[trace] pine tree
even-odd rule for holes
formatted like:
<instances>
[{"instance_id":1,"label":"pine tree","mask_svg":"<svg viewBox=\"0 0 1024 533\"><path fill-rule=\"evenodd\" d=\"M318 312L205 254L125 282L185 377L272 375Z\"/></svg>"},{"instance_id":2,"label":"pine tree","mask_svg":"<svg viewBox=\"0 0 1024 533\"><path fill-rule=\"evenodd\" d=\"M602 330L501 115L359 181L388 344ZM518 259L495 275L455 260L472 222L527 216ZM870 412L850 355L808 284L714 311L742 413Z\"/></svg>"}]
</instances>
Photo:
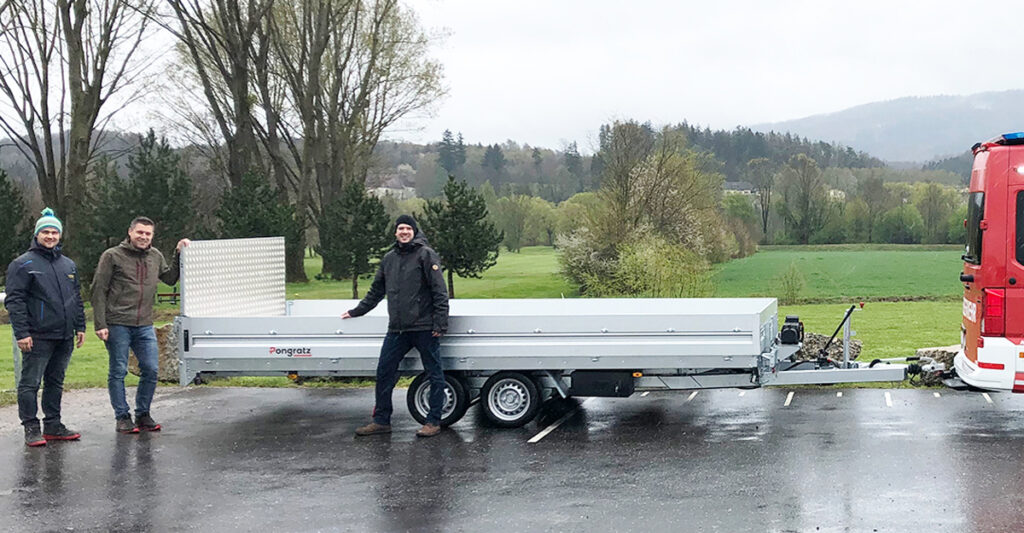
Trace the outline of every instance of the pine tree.
<instances>
[{"instance_id":1,"label":"pine tree","mask_svg":"<svg viewBox=\"0 0 1024 533\"><path fill-rule=\"evenodd\" d=\"M507 162L501 148L498 144L494 144L487 147L481 164L487 181L491 181L494 186L499 187L503 184L502 179Z\"/></svg>"},{"instance_id":2,"label":"pine tree","mask_svg":"<svg viewBox=\"0 0 1024 533\"><path fill-rule=\"evenodd\" d=\"M220 221L220 236L224 238L241 238L283 236L286 241L286 247L294 247L302 243L301 234L305 229L297 219L294 205L280 203L278 195L262 175L251 172L244 175L240 184L224 193L219 206L215 214ZM290 280L296 278L296 273L288 271L285 276ZM295 249L289 248L288 253L294 253Z\"/></svg>"},{"instance_id":3,"label":"pine tree","mask_svg":"<svg viewBox=\"0 0 1024 533\"><path fill-rule=\"evenodd\" d=\"M454 298L453 273L463 277L479 278L481 273L496 264L500 244L504 237L487 219L488 213L486 203L482 195L468 186L465 181L457 181L450 175L444 189L444 199L428 200L421 223L431 245L441 257L443 267L447 270L447 277L449 297Z\"/></svg>"},{"instance_id":4,"label":"pine tree","mask_svg":"<svg viewBox=\"0 0 1024 533\"><path fill-rule=\"evenodd\" d=\"M451 131L446 129L443 133L442 140L438 147L438 162L448 173L453 175L458 165L457 160L457 149L454 138Z\"/></svg>"},{"instance_id":5,"label":"pine tree","mask_svg":"<svg viewBox=\"0 0 1024 533\"><path fill-rule=\"evenodd\" d=\"M32 228L30 228L31 221L28 217L22 194L5 172L0 169L0 227L6 228L4 232L0 232L0 281L5 277L7 265L19 255L28 249Z\"/></svg>"},{"instance_id":6,"label":"pine tree","mask_svg":"<svg viewBox=\"0 0 1024 533\"><path fill-rule=\"evenodd\" d=\"M358 276L374 271L374 266L371 261L380 257L394 239L388 234L389 219L382 201L368 194L362 185L353 181L346 185L337 199L327 205L320 220L320 245L316 250L324 259L324 273L337 280L352 279L352 298L358 299Z\"/></svg>"}]
</instances>

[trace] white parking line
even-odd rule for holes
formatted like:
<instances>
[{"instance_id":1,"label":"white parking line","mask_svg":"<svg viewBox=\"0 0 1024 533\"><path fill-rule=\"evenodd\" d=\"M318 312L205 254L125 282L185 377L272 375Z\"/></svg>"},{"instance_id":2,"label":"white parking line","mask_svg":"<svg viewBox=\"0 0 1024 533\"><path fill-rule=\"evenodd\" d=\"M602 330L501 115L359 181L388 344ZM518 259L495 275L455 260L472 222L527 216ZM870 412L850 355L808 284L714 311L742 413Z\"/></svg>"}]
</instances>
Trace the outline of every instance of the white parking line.
<instances>
[{"instance_id":1,"label":"white parking line","mask_svg":"<svg viewBox=\"0 0 1024 533\"><path fill-rule=\"evenodd\" d=\"M885 392L885 394L884 394L887 407L891 407L893 406L890 392Z\"/></svg>"},{"instance_id":2,"label":"white parking line","mask_svg":"<svg viewBox=\"0 0 1024 533\"><path fill-rule=\"evenodd\" d=\"M650 391L646 391L641 394L641 397L645 397L649 395Z\"/></svg>"},{"instance_id":3,"label":"white parking line","mask_svg":"<svg viewBox=\"0 0 1024 533\"><path fill-rule=\"evenodd\" d=\"M699 391L693 391L685 401L684 403L693 400L697 395Z\"/></svg>"},{"instance_id":4,"label":"white parking line","mask_svg":"<svg viewBox=\"0 0 1024 533\"><path fill-rule=\"evenodd\" d=\"M582 402L574 409L564 415L558 420L530 439L527 443L535 443L539 441L556 429L563 423L579 411L581 407L593 398L589 398Z\"/></svg>"},{"instance_id":5,"label":"white parking line","mask_svg":"<svg viewBox=\"0 0 1024 533\"><path fill-rule=\"evenodd\" d=\"M939 392L935 392L933 393L934 397L938 398L942 396L940 394Z\"/></svg>"},{"instance_id":6,"label":"white parking line","mask_svg":"<svg viewBox=\"0 0 1024 533\"><path fill-rule=\"evenodd\" d=\"M794 396L794 391L790 391L788 394L786 399L784 403L784 407L788 407L790 404Z\"/></svg>"},{"instance_id":7,"label":"white parking line","mask_svg":"<svg viewBox=\"0 0 1024 533\"><path fill-rule=\"evenodd\" d=\"M988 393L982 393L982 395L989 404L992 404L993 402L993 401L989 395Z\"/></svg>"},{"instance_id":8,"label":"white parking line","mask_svg":"<svg viewBox=\"0 0 1024 533\"><path fill-rule=\"evenodd\" d=\"M836 394L836 397L840 398L843 397L843 393L842 391L838 391Z\"/></svg>"}]
</instances>

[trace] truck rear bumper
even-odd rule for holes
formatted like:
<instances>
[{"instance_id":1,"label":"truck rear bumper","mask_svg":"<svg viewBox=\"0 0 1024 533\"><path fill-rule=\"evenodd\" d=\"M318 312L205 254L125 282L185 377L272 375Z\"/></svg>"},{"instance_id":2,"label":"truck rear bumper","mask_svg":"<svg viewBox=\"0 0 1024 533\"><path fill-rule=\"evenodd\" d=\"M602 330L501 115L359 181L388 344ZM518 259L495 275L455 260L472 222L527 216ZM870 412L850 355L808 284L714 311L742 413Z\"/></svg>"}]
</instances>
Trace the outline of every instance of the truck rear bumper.
<instances>
[{"instance_id":1,"label":"truck rear bumper","mask_svg":"<svg viewBox=\"0 0 1024 533\"><path fill-rule=\"evenodd\" d=\"M984 389L1009 391L1014 389L1014 379L1016 371L1016 355L1020 348L1006 338L985 338L985 348L978 348L978 362L989 368L984 368L977 363L969 360L963 351L958 352L954 359L954 367L961 380L973 387Z\"/></svg>"}]
</instances>

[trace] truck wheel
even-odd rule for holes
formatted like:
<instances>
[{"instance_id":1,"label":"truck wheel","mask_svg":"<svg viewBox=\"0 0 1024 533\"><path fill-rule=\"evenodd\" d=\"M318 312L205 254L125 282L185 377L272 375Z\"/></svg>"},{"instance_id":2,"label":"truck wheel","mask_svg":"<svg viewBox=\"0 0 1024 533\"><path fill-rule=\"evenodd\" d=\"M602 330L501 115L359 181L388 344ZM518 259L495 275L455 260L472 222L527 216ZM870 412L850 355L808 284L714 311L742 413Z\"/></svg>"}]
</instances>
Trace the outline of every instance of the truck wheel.
<instances>
[{"instance_id":1,"label":"truck wheel","mask_svg":"<svg viewBox=\"0 0 1024 533\"><path fill-rule=\"evenodd\" d=\"M530 422L536 415L541 404L541 400L538 388L532 379L522 374L514 372L501 372L490 377L484 385L481 391L481 405L487 418L497 426L509 428L520 427Z\"/></svg>"},{"instance_id":2,"label":"truck wheel","mask_svg":"<svg viewBox=\"0 0 1024 533\"><path fill-rule=\"evenodd\" d=\"M445 400L442 408L440 426L446 427L459 421L465 414L469 406L469 399L464 387L458 378L450 374L446 374ZM415 377L407 392L407 406L413 418L422 424L426 423L429 407L430 382L424 372Z\"/></svg>"}]
</instances>

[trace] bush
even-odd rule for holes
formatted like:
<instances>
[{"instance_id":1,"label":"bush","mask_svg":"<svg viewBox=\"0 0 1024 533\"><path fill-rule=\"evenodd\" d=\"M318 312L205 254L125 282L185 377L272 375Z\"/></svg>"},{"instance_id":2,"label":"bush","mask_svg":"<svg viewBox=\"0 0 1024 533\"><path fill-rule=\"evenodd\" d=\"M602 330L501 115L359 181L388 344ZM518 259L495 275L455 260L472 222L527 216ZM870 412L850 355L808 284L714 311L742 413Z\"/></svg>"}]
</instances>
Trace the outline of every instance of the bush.
<instances>
[{"instance_id":1,"label":"bush","mask_svg":"<svg viewBox=\"0 0 1024 533\"><path fill-rule=\"evenodd\" d=\"M557 244L561 252L559 258L564 276L579 288L581 294L592 297L698 297L709 296L713 291L709 264L696 253L679 244L671 243L647 230L636 231L619 249L600 249L587 229L583 228L568 235L560 236Z\"/></svg>"},{"instance_id":2,"label":"bush","mask_svg":"<svg viewBox=\"0 0 1024 533\"><path fill-rule=\"evenodd\" d=\"M806 281L802 273L797 266L795 262L791 262L789 268L783 273L775 277L774 284L778 287L779 301L784 305L789 305L797 303L801 293L806 287Z\"/></svg>"},{"instance_id":3,"label":"bush","mask_svg":"<svg viewBox=\"0 0 1024 533\"><path fill-rule=\"evenodd\" d=\"M706 297L713 293L709 264L694 252L678 244L672 244L657 236L650 234L642 234L636 239L621 247L616 276L623 296L662 297L680 298L685 297Z\"/></svg>"}]
</instances>

